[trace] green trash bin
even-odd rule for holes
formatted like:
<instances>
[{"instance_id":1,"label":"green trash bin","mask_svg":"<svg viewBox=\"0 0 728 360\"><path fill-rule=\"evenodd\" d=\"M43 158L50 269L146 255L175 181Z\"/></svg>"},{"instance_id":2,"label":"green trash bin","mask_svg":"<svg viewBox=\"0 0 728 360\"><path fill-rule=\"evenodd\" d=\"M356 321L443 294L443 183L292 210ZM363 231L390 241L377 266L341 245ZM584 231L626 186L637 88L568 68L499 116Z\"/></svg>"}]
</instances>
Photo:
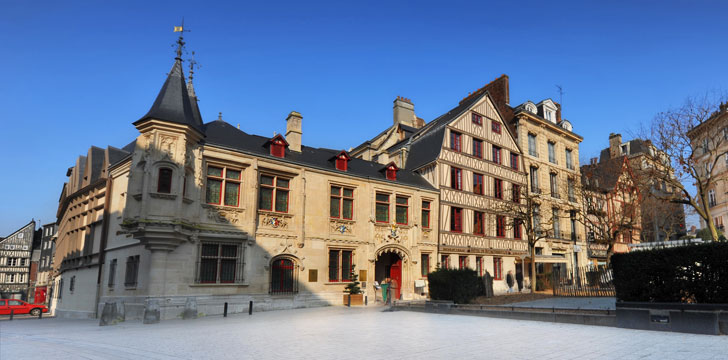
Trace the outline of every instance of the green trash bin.
<instances>
[{"instance_id":1,"label":"green trash bin","mask_svg":"<svg viewBox=\"0 0 728 360\"><path fill-rule=\"evenodd\" d=\"M386 303L387 301L387 294L388 296L387 290L389 286L389 284L381 284L382 294L383 298L383 302Z\"/></svg>"}]
</instances>

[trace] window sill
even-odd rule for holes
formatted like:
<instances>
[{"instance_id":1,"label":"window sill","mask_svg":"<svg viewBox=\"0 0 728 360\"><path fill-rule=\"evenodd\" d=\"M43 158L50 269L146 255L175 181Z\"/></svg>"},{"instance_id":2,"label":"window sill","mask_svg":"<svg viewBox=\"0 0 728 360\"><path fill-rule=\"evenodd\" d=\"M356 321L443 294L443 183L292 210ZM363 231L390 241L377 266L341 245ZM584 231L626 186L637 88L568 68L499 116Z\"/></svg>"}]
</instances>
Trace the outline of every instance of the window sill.
<instances>
[{"instance_id":1,"label":"window sill","mask_svg":"<svg viewBox=\"0 0 728 360\"><path fill-rule=\"evenodd\" d=\"M240 283L211 283L207 284L201 283L194 283L187 286L192 287L239 287L248 286L248 284Z\"/></svg>"},{"instance_id":2,"label":"window sill","mask_svg":"<svg viewBox=\"0 0 728 360\"><path fill-rule=\"evenodd\" d=\"M155 198L171 200L175 200L177 196L176 194L159 193L155 192L150 192L150 197Z\"/></svg>"},{"instance_id":3,"label":"window sill","mask_svg":"<svg viewBox=\"0 0 728 360\"><path fill-rule=\"evenodd\" d=\"M343 285L345 286L353 282L349 281L350 282L343 282L343 281L341 282L327 282L323 284L326 285Z\"/></svg>"},{"instance_id":4,"label":"window sill","mask_svg":"<svg viewBox=\"0 0 728 360\"><path fill-rule=\"evenodd\" d=\"M203 206L203 207L212 209L223 210L238 212L243 212L244 208L243 208L236 206L227 206L216 204L212 204L206 203L201 205ZM191 202L195 201L187 198L183 198L183 200Z\"/></svg>"}]
</instances>

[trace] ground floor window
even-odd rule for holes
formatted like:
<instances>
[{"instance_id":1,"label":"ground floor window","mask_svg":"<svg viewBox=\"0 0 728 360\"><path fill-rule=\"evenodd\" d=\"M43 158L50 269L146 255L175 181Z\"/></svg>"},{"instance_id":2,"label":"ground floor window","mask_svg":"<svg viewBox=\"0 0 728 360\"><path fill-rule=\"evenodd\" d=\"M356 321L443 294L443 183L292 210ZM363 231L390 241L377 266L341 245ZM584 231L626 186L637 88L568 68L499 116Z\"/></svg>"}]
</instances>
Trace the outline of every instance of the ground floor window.
<instances>
[{"instance_id":1,"label":"ground floor window","mask_svg":"<svg viewBox=\"0 0 728 360\"><path fill-rule=\"evenodd\" d=\"M231 283L242 282L242 268L243 264L242 259L242 245L231 243L222 243L204 242L200 244L197 278L197 283Z\"/></svg>"},{"instance_id":2,"label":"ground floor window","mask_svg":"<svg viewBox=\"0 0 728 360\"><path fill-rule=\"evenodd\" d=\"M135 287L137 286L140 257L139 254L135 256L130 256L127 258L125 276L125 287Z\"/></svg>"},{"instance_id":3,"label":"ground floor window","mask_svg":"<svg viewBox=\"0 0 728 360\"><path fill-rule=\"evenodd\" d=\"M349 282L351 277L352 263L352 250L333 249L329 251L329 282Z\"/></svg>"},{"instance_id":4,"label":"ground floor window","mask_svg":"<svg viewBox=\"0 0 728 360\"><path fill-rule=\"evenodd\" d=\"M493 259L494 267L494 279L497 280L501 280L503 279L502 274L502 258L498 257L494 257Z\"/></svg>"},{"instance_id":5,"label":"ground floor window","mask_svg":"<svg viewBox=\"0 0 728 360\"><path fill-rule=\"evenodd\" d=\"M449 269L450 268L449 255L441 255L441 268L445 269Z\"/></svg>"},{"instance_id":6,"label":"ground floor window","mask_svg":"<svg viewBox=\"0 0 728 360\"><path fill-rule=\"evenodd\" d=\"M484 274L484 258L482 257L477 257L476 260L476 264L478 276L483 276Z\"/></svg>"},{"instance_id":7,"label":"ground floor window","mask_svg":"<svg viewBox=\"0 0 728 360\"><path fill-rule=\"evenodd\" d=\"M459 256L459 269L466 269L468 266L468 257L466 256Z\"/></svg>"},{"instance_id":8,"label":"ground floor window","mask_svg":"<svg viewBox=\"0 0 728 360\"><path fill-rule=\"evenodd\" d=\"M270 292L273 294L297 293L297 267L291 259L280 258L274 260L271 265L271 275Z\"/></svg>"},{"instance_id":9,"label":"ground floor window","mask_svg":"<svg viewBox=\"0 0 728 360\"><path fill-rule=\"evenodd\" d=\"M421 254L421 275L422 277L426 277L429 273L430 254Z\"/></svg>"}]
</instances>

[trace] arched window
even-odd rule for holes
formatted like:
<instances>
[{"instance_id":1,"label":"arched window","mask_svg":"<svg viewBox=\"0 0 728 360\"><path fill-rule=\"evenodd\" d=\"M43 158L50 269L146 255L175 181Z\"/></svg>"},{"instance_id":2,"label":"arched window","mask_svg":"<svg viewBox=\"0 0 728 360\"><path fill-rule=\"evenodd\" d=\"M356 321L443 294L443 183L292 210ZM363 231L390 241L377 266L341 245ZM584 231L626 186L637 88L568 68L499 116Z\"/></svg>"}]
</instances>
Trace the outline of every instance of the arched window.
<instances>
[{"instance_id":1,"label":"arched window","mask_svg":"<svg viewBox=\"0 0 728 360\"><path fill-rule=\"evenodd\" d=\"M157 191L159 193L167 193L165 194L171 193L173 171L169 168L159 168L158 180Z\"/></svg>"},{"instance_id":2,"label":"arched window","mask_svg":"<svg viewBox=\"0 0 728 360\"><path fill-rule=\"evenodd\" d=\"M270 292L273 294L292 294L297 293L297 267L292 260L284 258L278 258L273 261L271 267L271 273Z\"/></svg>"}]
</instances>

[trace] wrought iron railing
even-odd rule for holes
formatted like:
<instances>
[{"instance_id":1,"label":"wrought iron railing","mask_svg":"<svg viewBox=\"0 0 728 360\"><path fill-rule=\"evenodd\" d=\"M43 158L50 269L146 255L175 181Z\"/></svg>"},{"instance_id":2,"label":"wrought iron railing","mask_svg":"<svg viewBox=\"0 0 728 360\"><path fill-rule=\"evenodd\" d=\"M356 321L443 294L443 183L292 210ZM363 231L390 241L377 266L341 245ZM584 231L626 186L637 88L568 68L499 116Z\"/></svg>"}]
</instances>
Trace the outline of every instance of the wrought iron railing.
<instances>
[{"instance_id":1,"label":"wrought iron railing","mask_svg":"<svg viewBox=\"0 0 728 360\"><path fill-rule=\"evenodd\" d=\"M612 269L604 265L602 266L588 266L576 268L571 270L572 271L555 269L552 274L553 296L573 296L596 297L610 297L615 296Z\"/></svg>"}]
</instances>

